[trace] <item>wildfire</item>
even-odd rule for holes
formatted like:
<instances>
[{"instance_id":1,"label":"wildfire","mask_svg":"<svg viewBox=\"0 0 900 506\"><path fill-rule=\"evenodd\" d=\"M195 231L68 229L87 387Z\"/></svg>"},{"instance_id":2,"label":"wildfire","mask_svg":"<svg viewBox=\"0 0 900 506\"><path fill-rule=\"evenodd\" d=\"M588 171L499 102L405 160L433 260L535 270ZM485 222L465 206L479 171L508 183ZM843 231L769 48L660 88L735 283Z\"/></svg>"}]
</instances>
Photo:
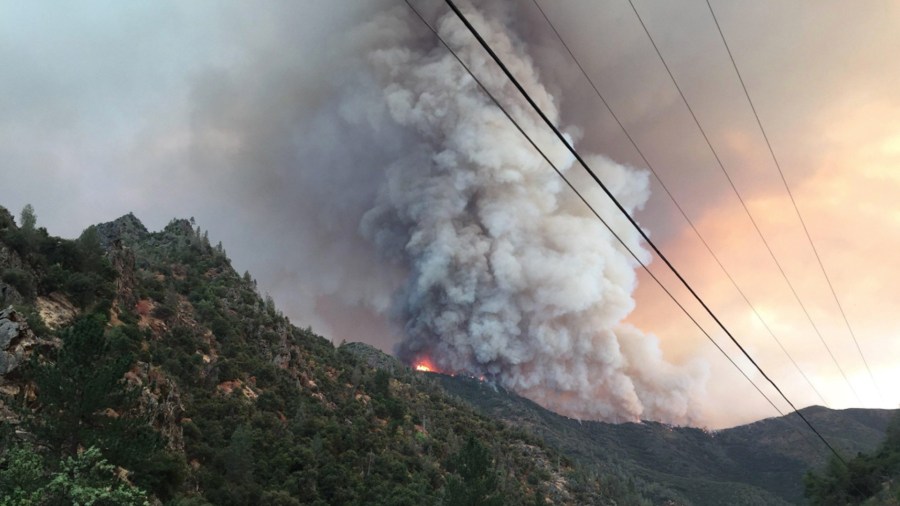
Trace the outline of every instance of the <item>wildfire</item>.
<instances>
[{"instance_id":1,"label":"wildfire","mask_svg":"<svg viewBox=\"0 0 900 506\"><path fill-rule=\"evenodd\" d=\"M411 367L416 371L421 372L436 373L453 377L457 376L457 372L448 370L441 370L428 356L421 356L412 362ZM477 381L485 382L487 378L483 375L476 376L466 373L462 373L463 376L479 380Z\"/></svg>"},{"instance_id":2,"label":"wildfire","mask_svg":"<svg viewBox=\"0 0 900 506\"><path fill-rule=\"evenodd\" d=\"M422 357L414 363L414 370L422 372L437 372L437 369L433 363L430 359L426 357Z\"/></svg>"}]
</instances>

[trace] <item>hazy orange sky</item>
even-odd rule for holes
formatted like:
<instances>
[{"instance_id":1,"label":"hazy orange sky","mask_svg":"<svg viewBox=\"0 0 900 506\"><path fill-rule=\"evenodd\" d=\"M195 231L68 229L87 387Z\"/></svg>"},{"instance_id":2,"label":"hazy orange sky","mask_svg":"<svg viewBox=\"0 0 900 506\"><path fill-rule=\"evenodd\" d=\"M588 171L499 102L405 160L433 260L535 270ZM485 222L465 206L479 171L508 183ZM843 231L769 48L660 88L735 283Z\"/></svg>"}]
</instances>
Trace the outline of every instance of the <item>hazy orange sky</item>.
<instances>
[{"instance_id":1,"label":"hazy orange sky","mask_svg":"<svg viewBox=\"0 0 900 506\"><path fill-rule=\"evenodd\" d=\"M298 325L312 325L336 340L365 340L389 350L399 332L381 316L390 303L384 289L400 274L358 257L357 225L315 213L325 195L342 195L341 178L321 182L298 173L323 159L344 161L326 152L346 152L347 164L360 158L352 153L402 140L390 131L348 142L326 111L341 110L334 90L358 74L360 41L349 34L376 12L404 7L394 2L319 2L252 5L239 2L173 2L87 3L76 6L0 3L0 62L6 70L0 85L0 170L5 184L1 203L14 211L31 202L49 232L74 237L86 226L134 211L150 228L159 229L172 217L194 216L215 241L222 240L239 270L249 269ZM541 2L667 185L773 330L832 407L898 407L900 376L898 326L900 272L895 257L900 245L900 5L887 1L712 2L788 181L882 394L877 394L814 259L710 18L705 1L635 1L722 160L861 399L855 399L792 297L700 137L626 1ZM649 203L637 218L797 406L820 403L724 277L655 181ZM522 38L550 92L557 97L564 123L580 137L578 145L641 169L640 160L529 1L515 1L507 11L510 29ZM704 357L711 369L705 419L714 428L776 414L642 273L631 323L658 336L667 358L678 363ZM656 259L650 267L672 287L677 286ZM736 358L722 334L701 317L706 328ZM350 215L365 196L340 203Z\"/></svg>"}]
</instances>

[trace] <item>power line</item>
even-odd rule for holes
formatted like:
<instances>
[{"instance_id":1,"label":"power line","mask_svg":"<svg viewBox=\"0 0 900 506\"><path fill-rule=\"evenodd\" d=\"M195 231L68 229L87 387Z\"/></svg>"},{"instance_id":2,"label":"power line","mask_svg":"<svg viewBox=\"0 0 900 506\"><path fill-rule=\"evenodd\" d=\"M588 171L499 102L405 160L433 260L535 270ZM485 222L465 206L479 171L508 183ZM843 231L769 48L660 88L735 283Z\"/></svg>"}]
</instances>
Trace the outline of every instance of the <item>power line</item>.
<instances>
[{"instance_id":1,"label":"power line","mask_svg":"<svg viewBox=\"0 0 900 506\"><path fill-rule=\"evenodd\" d=\"M834 448L794 405L781 389L758 364L740 343L712 311L705 302L690 285L625 209L558 128L535 102L490 46L459 9L452 0L444 0L481 45L529 104L588 173L653 250L722 330L761 375L765 378L792 409L842 463L847 463Z\"/></svg>"},{"instance_id":2,"label":"power line","mask_svg":"<svg viewBox=\"0 0 900 506\"><path fill-rule=\"evenodd\" d=\"M540 5L538 0L532 0L541 14L583 75L587 80L603 104L625 135L637 153L659 183L674 205L719 267L748 306L752 309L753 313L789 360L822 402L828 407L827 402L819 391L810 380L784 346L781 341L774 333L757 309L737 283L733 277L723 264L673 195L624 125L602 94L599 89Z\"/></svg>"},{"instance_id":3,"label":"power line","mask_svg":"<svg viewBox=\"0 0 900 506\"><path fill-rule=\"evenodd\" d=\"M724 46L752 111L769 152L800 223L832 295L839 309L840 313L873 384L879 396L884 400L881 392L861 348L847 316L824 266L819 253L812 239L805 221L800 212L793 194L786 180L785 176L754 104L717 18L709 0L705 0Z\"/></svg>"},{"instance_id":4,"label":"power line","mask_svg":"<svg viewBox=\"0 0 900 506\"><path fill-rule=\"evenodd\" d=\"M818 328L785 271L762 232L731 177L724 165L684 94L634 4L632 0L628 0L638 20L674 85L716 161L742 206L757 233L770 255L815 332L850 389L858 401L862 404L861 399Z\"/></svg>"},{"instance_id":5,"label":"power line","mask_svg":"<svg viewBox=\"0 0 900 506\"><path fill-rule=\"evenodd\" d=\"M530 135L526 133L519 123L499 101L496 97L483 83L457 53L431 25L408 0L404 0L409 7L416 15L435 35L441 43L472 78L482 91L504 115L537 152L553 169L556 173L587 207L591 212L608 230L643 269L707 338L780 415L784 416L783 412L736 363L675 297L671 292L615 231L557 166L536 143Z\"/></svg>"}]
</instances>

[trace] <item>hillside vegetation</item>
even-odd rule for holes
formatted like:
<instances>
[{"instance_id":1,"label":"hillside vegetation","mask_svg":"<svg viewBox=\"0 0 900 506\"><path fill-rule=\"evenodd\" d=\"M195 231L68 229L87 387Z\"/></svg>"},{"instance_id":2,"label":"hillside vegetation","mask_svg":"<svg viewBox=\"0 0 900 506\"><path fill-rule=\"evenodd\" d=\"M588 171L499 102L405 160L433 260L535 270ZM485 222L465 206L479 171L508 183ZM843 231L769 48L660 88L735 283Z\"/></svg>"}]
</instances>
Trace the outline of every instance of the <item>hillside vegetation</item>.
<instances>
[{"instance_id":1,"label":"hillside vegetation","mask_svg":"<svg viewBox=\"0 0 900 506\"><path fill-rule=\"evenodd\" d=\"M273 504L645 504L637 490L607 486L524 430L484 416L448 394L431 378L415 372L363 345L335 346L310 330L292 326L268 297L261 297L251 276L235 273L221 245L212 246L203 232L187 220L174 220L161 232L150 232L132 215L87 229L77 241L53 237L37 226L33 210L23 214L21 228L6 210L0 210L0 303L11 308L0 315L0 413L3 421L0 455L0 504Z\"/></svg>"},{"instance_id":2,"label":"hillside vegetation","mask_svg":"<svg viewBox=\"0 0 900 506\"><path fill-rule=\"evenodd\" d=\"M617 476L622 477L613 486L625 483L629 489L638 490L654 504L754 505L799 504L806 502L804 494L804 476L809 470L825 467L830 453L798 424L795 415L768 419L726 430L706 431L696 428L674 427L654 422L616 424L576 420L556 414L512 393L472 379L460 377L436 376L447 391L466 401L484 415L503 420L540 436L549 444L573 460L583 471L602 479ZM887 428L896 415L896 410L852 409L837 411L819 407L811 407L803 410L806 417L845 455L873 451L884 438Z\"/></svg>"},{"instance_id":3,"label":"hillside vegetation","mask_svg":"<svg viewBox=\"0 0 900 506\"><path fill-rule=\"evenodd\" d=\"M888 427L885 438L875 451L867 454L861 453L844 464L833 458L829 459L828 466L820 473L810 473L806 478L806 492L812 504L825 506L854 505L864 504L869 506L886 505L900 505L900 418L895 417Z\"/></svg>"},{"instance_id":4,"label":"hillside vegetation","mask_svg":"<svg viewBox=\"0 0 900 506\"><path fill-rule=\"evenodd\" d=\"M34 211L27 207L18 221L0 207L0 505L272 505L327 504L454 505L595 504L618 505L790 504L804 502L803 476L811 469L824 470L806 479L807 491L814 504L897 504L898 425L888 429L891 411L807 408L806 414L845 455L858 455L847 469L837 465L788 418L777 418L714 433L650 422L618 425L574 420L552 413L523 398L476 379L417 372L366 344L334 345L311 330L293 326L268 296L260 296L252 276L235 272L221 244L213 246L192 220L173 220L160 232L150 232L132 215L89 228L76 240L57 239L38 226Z\"/></svg>"}]
</instances>

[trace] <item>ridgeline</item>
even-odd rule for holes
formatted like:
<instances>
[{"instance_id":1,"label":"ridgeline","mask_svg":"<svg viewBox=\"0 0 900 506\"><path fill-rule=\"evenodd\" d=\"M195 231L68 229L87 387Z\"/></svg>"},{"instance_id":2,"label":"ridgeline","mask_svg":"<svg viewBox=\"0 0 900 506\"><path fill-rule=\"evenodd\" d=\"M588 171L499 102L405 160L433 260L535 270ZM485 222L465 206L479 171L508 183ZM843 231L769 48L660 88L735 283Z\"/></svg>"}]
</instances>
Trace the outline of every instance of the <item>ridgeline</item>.
<instances>
[{"instance_id":1,"label":"ridgeline","mask_svg":"<svg viewBox=\"0 0 900 506\"><path fill-rule=\"evenodd\" d=\"M826 463L826 456L807 445L787 420L774 419L715 433L651 423L615 425L570 420L481 381L416 372L364 343L335 345L311 331L293 326L268 296L261 296L251 275L235 272L221 244L214 246L192 220L174 220L160 232L149 232L133 214L88 229L75 241L50 236L28 207L18 221L0 207L0 505L52 504L283 505L316 504L464 505L579 504L777 504L803 501L803 473ZM833 411L811 407L808 412L846 452L873 451L884 436L891 413L877 410Z\"/></svg>"}]
</instances>

